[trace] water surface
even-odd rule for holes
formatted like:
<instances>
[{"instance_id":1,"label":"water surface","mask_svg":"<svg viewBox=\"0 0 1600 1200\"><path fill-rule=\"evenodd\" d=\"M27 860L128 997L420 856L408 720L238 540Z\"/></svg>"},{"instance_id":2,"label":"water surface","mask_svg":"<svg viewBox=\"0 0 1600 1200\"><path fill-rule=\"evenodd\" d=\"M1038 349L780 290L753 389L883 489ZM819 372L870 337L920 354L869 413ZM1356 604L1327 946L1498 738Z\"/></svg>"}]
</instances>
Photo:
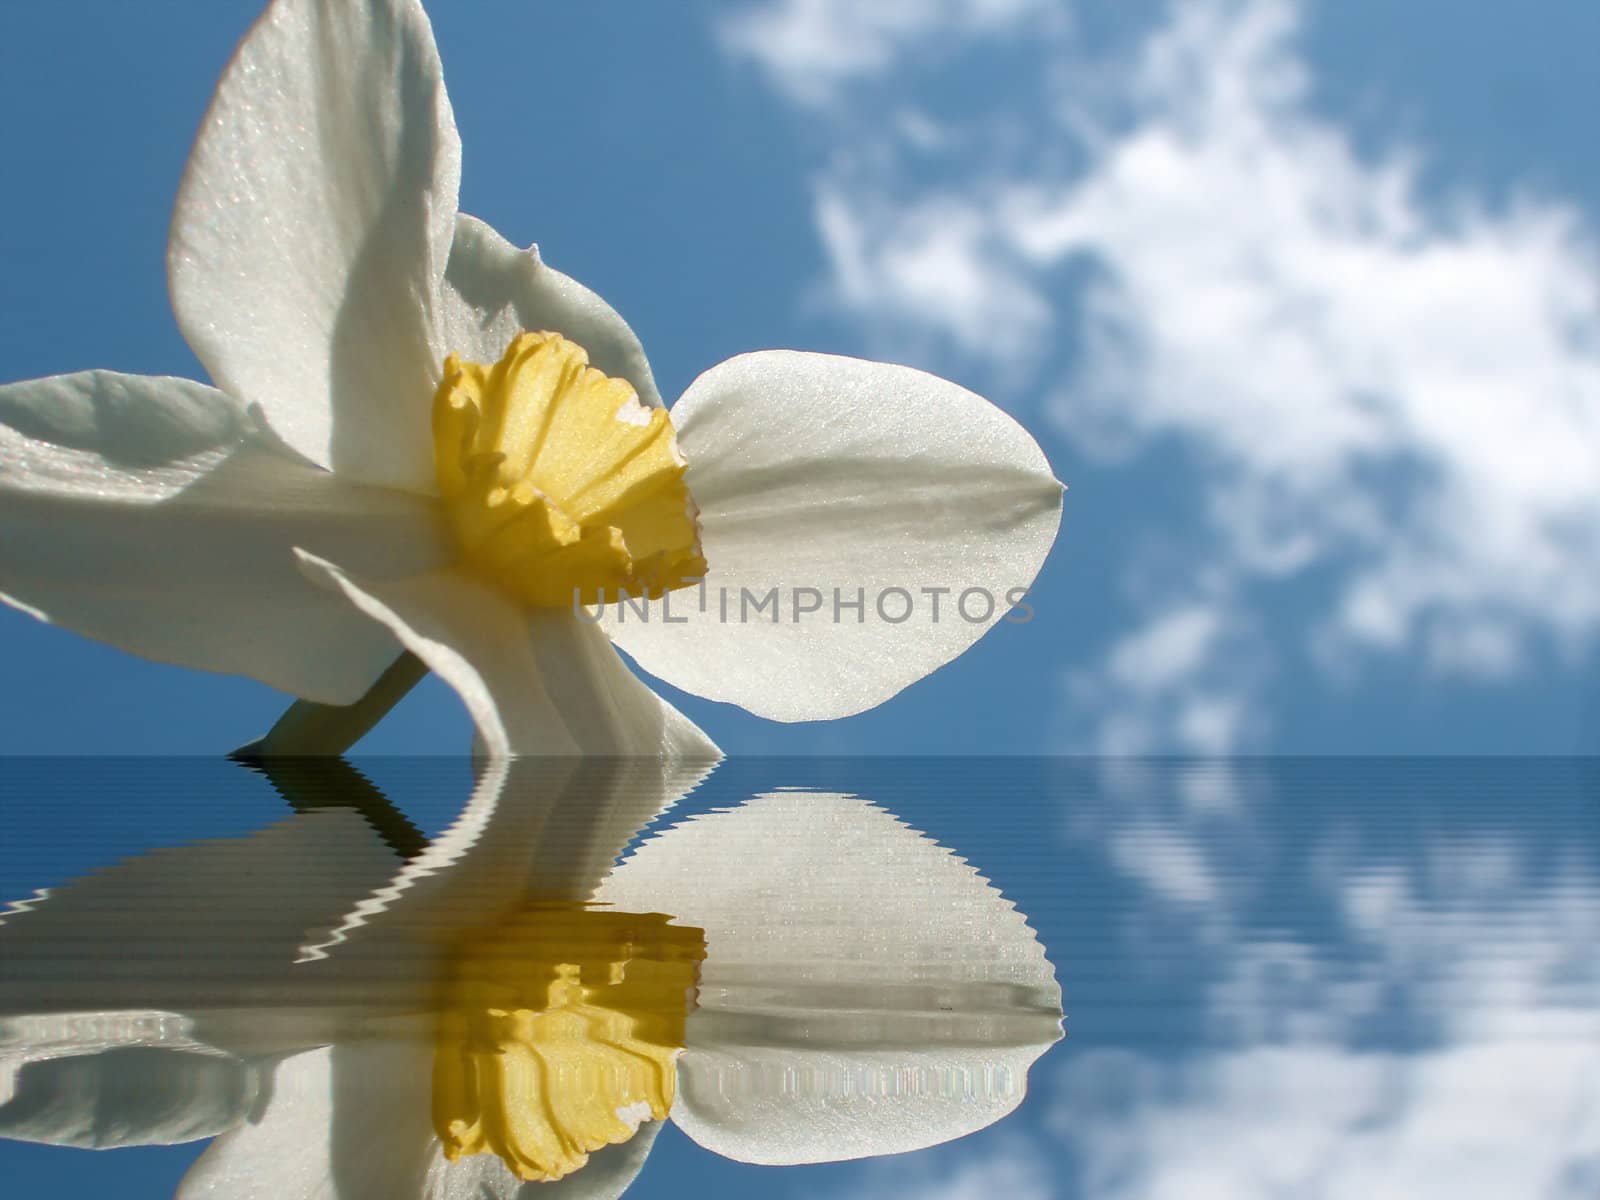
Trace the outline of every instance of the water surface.
<instances>
[{"instance_id":1,"label":"water surface","mask_svg":"<svg viewBox=\"0 0 1600 1200\"><path fill-rule=\"evenodd\" d=\"M220 759L0 761L0 903L0 1098L0 1166L12 1195L165 1197L209 1170L216 1195L245 1194L203 1154L215 1134L287 1196L289 1160L323 1161L346 1196L393 1195L426 1174L442 1119L528 1103L525 1092L441 1091L445 1062L480 1071L485 1038L534 1063L554 1061L549 1031L513 1036L487 1022L484 994L526 996L581 959L591 982L608 969L634 990L593 995L595 1010L624 1015L627 1089L671 1088L672 1115L535 1195L614 1194L637 1169L628 1196L725 1195L1140 1198L1369 1197L1591 1200L1600 1192L1600 771L1594 760L1250 760L874 759L732 760L707 773L614 764L528 764L486 781L466 761L384 759L263 774ZM966 1134L894 1157L773 1168L734 1160L863 1153ZM562 1069L580 1092L618 1074L588 1045ZM666 1085L651 1037L688 1043ZM504 1185L494 1147L467 1157ZM699 997L675 1012L686 969ZM89 1151L24 1138L121 1147ZM566 1110L567 1126L608 1118Z\"/></svg>"}]
</instances>

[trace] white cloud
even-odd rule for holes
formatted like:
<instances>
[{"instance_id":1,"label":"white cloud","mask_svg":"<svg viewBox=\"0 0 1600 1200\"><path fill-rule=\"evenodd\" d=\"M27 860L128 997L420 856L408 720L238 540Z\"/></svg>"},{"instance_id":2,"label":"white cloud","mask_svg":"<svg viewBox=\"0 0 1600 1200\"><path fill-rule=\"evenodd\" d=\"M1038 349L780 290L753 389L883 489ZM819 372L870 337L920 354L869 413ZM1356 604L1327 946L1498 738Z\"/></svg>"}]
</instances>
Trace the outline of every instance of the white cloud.
<instances>
[{"instance_id":1,"label":"white cloud","mask_svg":"<svg viewBox=\"0 0 1600 1200\"><path fill-rule=\"evenodd\" d=\"M1001 1138L998 1148L975 1152L958 1143L916 1158L866 1164L860 1171L858 1182L839 1196L848 1197L916 1196L919 1200L992 1200L993 1196L1014 1200L1053 1200L1049 1161L1041 1147L1029 1140L1013 1136Z\"/></svg>"},{"instance_id":2,"label":"white cloud","mask_svg":"<svg viewBox=\"0 0 1600 1200\"><path fill-rule=\"evenodd\" d=\"M1600 1189L1600 967L1592 951L1600 932L1600 880L1582 854L1564 852L1559 833L1539 824L1538 838L1443 829L1410 846L1363 841L1359 807L1303 850L1313 865L1288 898L1243 887L1212 887L1208 910L1197 914L1192 948L1215 976L1204 999L1205 1037L1180 1054L1094 1049L1067 1058L1059 1072L1051 1126L1078 1167L1079 1194L1090 1200L1495 1200L1511 1196L1588 1200ZM1146 811L1124 824L1153 847L1176 845L1213 880L1253 823L1232 823L1181 804L1163 821ZM1126 863L1113 843L1109 860L1158 910L1174 901L1170 882L1141 862ZM1147 809L1150 798L1135 790L1118 798ZM1278 846L1268 856L1282 868L1295 862ZM1305 925L1318 930L1313 941L1296 938Z\"/></svg>"},{"instance_id":3,"label":"white cloud","mask_svg":"<svg viewBox=\"0 0 1600 1200\"><path fill-rule=\"evenodd\" d=\"M1025 0L900 0L886 5L780 0L725 24L725 45L762 63L777 86L803 107L871 88L870 100L833 108L833 145L815 183L815 219L829 266L826 294L878 352L982 375L1004 395L1025 378L1062 434L1103 462L1173 445L1193 468L1202 534L1191 546L1205 604L1229 606L1200 621L1187 583L1133 606L1133 622L1097 664L1069 678L1069 741L1113 752L1165 749L1224 751L1259 742L1271 726L1262 652L1350 680L1369 656L1417 660L1437 677L1503 678L1589 653L1600 636L1600 244L1571 206L1528 196L1495 206L1472 195L1424 196L1414 168L1424 149L1400 144L1377 156L1357 152L1347 131L1310 105L1311 69L1297 46L1297 0L1203 0L1177 5L1127 61L1088 60L1067 22L1044 23ZM974 113L904 131L916 104L916 47L1001 33L1026 36L1035 51ZM1241 632L1256 642L1246 675L1230 678L1228 648ZM1187 637L1186 671L1145 661ZM1304 579L1316 579L1309 620L1304 589L1283 597ZM1292 629L1272 617L1293 608Z\"/></svg>"},{"instance_id":4,"label":"white cloud","mask_svg":"<svg viewBox=\"0 0 1600 1200\"><path fill-rule=\"evenodd\" d=\"M1569 646L1589 641L1600 620L1600 287L1594 242L1571 211L1530 201L1498 215L1462 199L1449 212L1423 201L1406 158L1362 162L1340 130L1306 110L1304 67L1292 51L1294 7L1284 0L1190 6L1147 47L1132 89L1141 115L1070 185L1019 190L1007 221L1020 247L1042 265L1088 254L1103 272L1087 300L1091 352L1078 377L1055 395L1055 411L1069 436L1088 422L1108 423L1127 441L1179 437L1202 464L1215 528L1238 573L1268 578L1331 562L1346 564L1322 632L1336 654L1341 643L1426 655L1438 671L1505 674L1522 664L1527 638L1545 634Z\"/></svg>"},{"instance_id":5,"label":"white cloud","mask_svg":"<svg viewBox=\"0 0 1600 1200\"><path fill-rule=\"evenodd\" d=\"M834 182L818 185L814 207L817 228L831 267L830 298L839 310L878 324L876 341L908 347L912 356L948 357L945 342L964 355L986 359L1001 369L1024 360L1052 321L1051 304L1022 270L1005 265L1010 252L991 225L962 201L927 200L910 210L887 203L862 203Z\"/></svg>"},{"instance_id":6,"label":"white cloud","mask_svg":"<svg viewBox=\"0 0 1600 1200\"><path fill-rule=\"evenodd\" d=\"M1118 645L1110 658L1109 673L1117 682L1133 690L1144 691L1164 690L1184 678L1192 676L1202 664L1222 629L1223 615L1214 608L1191 603L1164 614L1152 624Z\"/></svg>"},{"instance_id":7,"label":"white cloud","mask_svg":"<svg viewBox=\"0 0 1600 1200\"><path fill-rule=\"evenodd\" d=\"M1221 890L1205 854L1190 838L1165 824L1143 821L1134 821L1121 825L1111 837L1108 847L1110 861L1124 875L1140 881L1151 891L1170 903L1200 907L1215 905L1221 899Z\"/></svg>"},{"instance_id":8,"label":"white cloud","mask_svg":"<svg viewBox=\"0 0 1600 1200\"><path fill-rule=\"evenodd\" d=\"M719 24L718 33L724 48L734 55L754 60L793 101L804 106L823 106L835 100L839 91L853 81L878 77L896 67L906 55L933 40L1007 35L1054 20L1059 8L1052 0L771 0L759 6L738 10Z\"/></svg>"},{"instance_id":9,"label":"white cloud","mask_svg":"<svg viewBox=\"0 0 1600 1200\"><path fill-rule=\"evenodd\" d=\"M1475 841L1439 836L1420 868L1392 862L1341 862L1338 852L1329 853L1324 869L1340 881L1333 896L1350 941L1369 965L1369 981L1379 986L1372 1011L1399 991L1417 1011L1432 1015L1438 1034L1450 1040L1525 1037L1574 1038L1600 1046L1600 963L1592 951L1600 936L1600 882L1575 862L1541 867L1537 875L1510 844L1485 838Z\"/></svg>"},{"instance_id":10,"label":"white cloud","mask_svg":"<svg viewBox=\"0 0 1600 1200\"><path fill-rule=\"evenodd\" d=\"M1068 703L1075 717L1069 740L1073 748L1120 756L1177 750L1202 755L1226 754L1262 733L1257 704L1269 673L1260 636L1231 598L1231 589L1208 597L1164 596L1148 618L1112 644L1099 664L1069 674L1067 682Z\"/></svg>"},{"instance_id":11,"label":"white cloud","mask_svg":"<svg viewBox=\"0 0 1600 1200\"><path fill-rule=\"evenodd\" d=\"M1509 1197L1592 1200L1600 1172L1600 1047L1531 1040L1481 1043L1415 1055L1344 1050L1326 1046L1272 1046L1203 1055L1175 1068L1137 1056L1132 1071L1125 1055L1107 1062L1092 1053L1073 1063L1065 1087L1070 1100L1057 1111L1056 1127L1082 1157L1082 1195L1093 1200L1441 1200L1505 1200ZM1145 1079L1131 1105L1110 1113L1102 1099L1106 1088L1125 1088L1128 1076ZM1109 1071L1121 1078L1095 1080Z\"/></svg>"}]
</instances>

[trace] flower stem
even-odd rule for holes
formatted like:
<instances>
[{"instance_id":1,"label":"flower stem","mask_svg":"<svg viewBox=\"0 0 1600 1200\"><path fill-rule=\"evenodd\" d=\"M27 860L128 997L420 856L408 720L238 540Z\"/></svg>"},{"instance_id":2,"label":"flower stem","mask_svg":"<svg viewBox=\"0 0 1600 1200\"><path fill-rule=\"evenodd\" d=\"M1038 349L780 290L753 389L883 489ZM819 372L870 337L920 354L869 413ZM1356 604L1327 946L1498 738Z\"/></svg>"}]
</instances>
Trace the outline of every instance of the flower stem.
<instances>
[{"instance_id":1,"label":"flower stem","mask_svg":"<svg viewBox=\"0 0 1600 1200\"><path fill-rule=\"evenodd\" d=\"M341 755L376 725L429 671L424 662L407 650L383 673L363 697L352 705L338 706L303 700L294 702L263 737L236 749L230 757L246 762L273 757Z\"/></svg>"}]
</instances>

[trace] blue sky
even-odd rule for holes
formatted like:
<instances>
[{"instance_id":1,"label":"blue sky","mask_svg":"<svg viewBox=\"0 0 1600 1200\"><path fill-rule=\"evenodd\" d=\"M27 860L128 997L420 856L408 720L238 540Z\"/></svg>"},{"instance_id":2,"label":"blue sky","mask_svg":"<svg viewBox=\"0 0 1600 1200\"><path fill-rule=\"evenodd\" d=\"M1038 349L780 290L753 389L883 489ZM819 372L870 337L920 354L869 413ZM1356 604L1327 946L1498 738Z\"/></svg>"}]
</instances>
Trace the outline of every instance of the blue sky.
<instances>
[{"instance_id":1,"label":"blue sky","mask_svg":"<svg viewBox=\"0 0 1600 1200\"><path fill-rule=\"evenodd\" d=\"M1564 752L1600 749L1600 238L1600 175L1590 126L1600 87L1584 55L1600 38L1593 6L1544 0L1510 15L1489 3L1297 3L1286 0L1104 6L1041 0L805 0L617 6L482 0L433 12L465 154L462 205L601 292L633 322L669 398L707 367L741 350L787 345L900 360L949 376L995 399L1034 432L1070 489L1061 539L1036 589L1034 623L1000 627L959 661L871 714L823 726L781 727L687 698L683 708L730 752ZM0 129L13 186L0 193L0 374L9 380L90 367L196 375L167 307L162 259L168 215L189 142L221 65L258 6L220 3L146 6L0 5ZM266 688L140 662L10 612L1 614L4 752L217 752L259 733L282 705ZM448 690L428 684L368 744L370 750L461 750L468 725Z\"/></svg>"}]
</instances>

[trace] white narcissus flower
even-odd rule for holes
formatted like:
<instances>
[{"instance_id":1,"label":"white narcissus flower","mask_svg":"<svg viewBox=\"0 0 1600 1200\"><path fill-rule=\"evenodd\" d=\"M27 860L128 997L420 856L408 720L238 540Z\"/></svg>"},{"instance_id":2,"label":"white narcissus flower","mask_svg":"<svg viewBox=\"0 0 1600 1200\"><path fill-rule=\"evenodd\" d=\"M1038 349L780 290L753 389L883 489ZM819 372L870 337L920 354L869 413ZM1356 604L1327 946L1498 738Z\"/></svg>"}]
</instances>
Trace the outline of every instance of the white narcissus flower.
<instances>
[{"instance_id":1,"label":"white narcissus flower","mask_svg":"<svg viewBox=\"0 0 1600 1200\"><path fill-rule=\"evenodd\" d=\"M971 867L880 809L854 797L784 790L690 819L653 836L613 871L610 862L636 829L698 774L652 762L558 767L525 761L490 771L458 824L385 883L376 884L385 845L348 809L305 813L258 835L160 852L54 892L0 928L0 1135L84 1147L218 1138L184 1178L181 1200L465 1200L619 1196L639 1171L665 1115L706 1148L747 1163L794 1164L895 1153L941 1143L992 1124L1022 1101L1029 1067L1060 1035L1060 988L1028 923ZM261 904L276 889L291 902ZM526 1003L548 995L548 1013Z\"/></svg>"},{"instance_id":2,"label":"white narcissus flower","mask_svg":"<svg viewBox=\"0 0 1600 1200\"><path fill-rule=\"evenodd\" d=\"M1007 594L1031 583L1058 530L1061 491L1035 441L998 408L954 384L905 367L782 350L740 356L703 373L665 416L643 351L627 324L596 295L457 210L460 149L430 27L418 0L275 0L245 38L219 84L182 181L168 248L170 291L181 330L217 385L92 371L0 387L0 598L29 613L145 656L196 668L242 673L310 701L353 704L407 648L460 693L490 753L706 753L703 733L637 680L610 643L670 684L780 720L824 719L869 709L961 652L1009 609ZM585 621L569 598L619 593L654 598L703 574L711 594L818 591L843 593L843 612L723 623L715 606L678 605L688 621ZM904 588L919 602L900 624L847 606L886 587ZM968 588L995 601L983 620L954 619L950 606ZM922 588L945 589L943 620L935 620Z\"/></svg>"}]
</instances>

